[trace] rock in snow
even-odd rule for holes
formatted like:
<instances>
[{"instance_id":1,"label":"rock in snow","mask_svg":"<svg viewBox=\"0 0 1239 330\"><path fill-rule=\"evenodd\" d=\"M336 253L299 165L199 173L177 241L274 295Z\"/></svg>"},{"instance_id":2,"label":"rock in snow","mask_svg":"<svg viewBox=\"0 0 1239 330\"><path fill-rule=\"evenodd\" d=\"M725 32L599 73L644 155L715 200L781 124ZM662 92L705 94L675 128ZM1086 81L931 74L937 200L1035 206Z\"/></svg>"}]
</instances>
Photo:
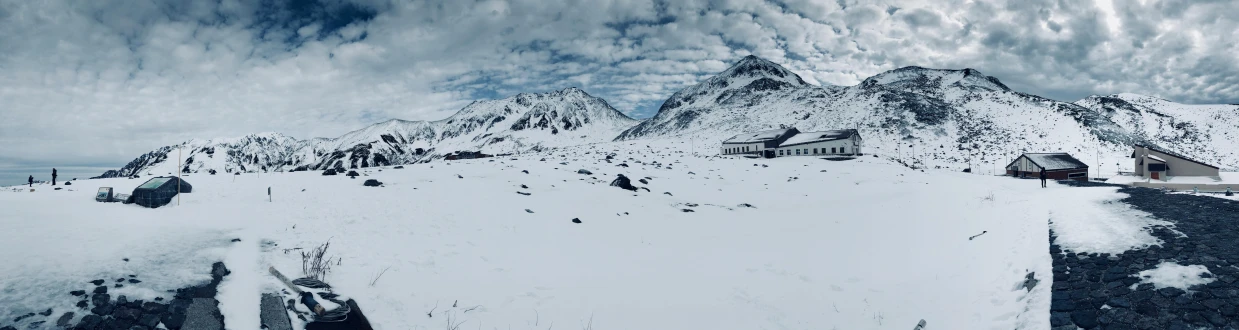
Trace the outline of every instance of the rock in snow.
<instances>
[{"instance_id":1,"label":"rock in snow","mask_svg":"<svg viewBox=\"0 0 1239 330\"><path fill-rule=\"evenodd\" d=\"M638 190L638 188L632 185L630 180L622 174L618 174L616 179L613 180L610 184L610 186L618 187L624 189L632 191Z\"/></svg>"},{"instance_id":2,"label":"rock in snow","mask_svg":"<svg viewBox=\"0 0 1239 330\"><path fill-rule=\"evenodd\" d=\"M573 218L572 221L574 223L582 223L582 221L578 218Z\"/></svg>"},{"instance_id":3,"label":"rock in snow","mask_svg":"<svg viewBox=\"0 0 1239 330\"><path fill-rule=\"evenodd\" d=\"M378 187L382 185L382 182L379 181L375 179L368 179L362 184L365 186L374 187Z\"/></svg>"}]
</instances>

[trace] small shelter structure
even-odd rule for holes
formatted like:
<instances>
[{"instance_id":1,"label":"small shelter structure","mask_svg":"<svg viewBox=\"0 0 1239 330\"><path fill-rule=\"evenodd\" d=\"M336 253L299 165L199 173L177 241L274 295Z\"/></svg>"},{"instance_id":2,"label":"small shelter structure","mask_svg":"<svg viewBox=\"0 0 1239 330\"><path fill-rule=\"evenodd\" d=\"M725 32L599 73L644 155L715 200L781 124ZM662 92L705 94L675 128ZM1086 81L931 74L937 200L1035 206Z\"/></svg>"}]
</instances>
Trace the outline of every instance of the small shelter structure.
<instances>
[{"instance_id":1,"label":"small shelter structure","mask_svg":"<svg viewBox=\"0 0 1239 330\"><path fill-rule=\"evenodd\" d=\"M179 193L190 193L192 190L192 185L174 176L156 177L152 178L135 188L131 195L134 203L150 208L156 208L168 204Z\"/></svg>"},{"instance_id":2,"label":"small shelter structure","mask_svg":"<svg viewBox=\"0 0 1239 330\"><path fill-rule=\"evenodd\" d=\"M1047 179L1058 180L1071 180L1087 181L1089 166L1067 153L1025 153L1006 166L1007 174L1018 177L1039 177L1041 169L1045 169L1047 173Z\"/></svg>"}]
</instances>

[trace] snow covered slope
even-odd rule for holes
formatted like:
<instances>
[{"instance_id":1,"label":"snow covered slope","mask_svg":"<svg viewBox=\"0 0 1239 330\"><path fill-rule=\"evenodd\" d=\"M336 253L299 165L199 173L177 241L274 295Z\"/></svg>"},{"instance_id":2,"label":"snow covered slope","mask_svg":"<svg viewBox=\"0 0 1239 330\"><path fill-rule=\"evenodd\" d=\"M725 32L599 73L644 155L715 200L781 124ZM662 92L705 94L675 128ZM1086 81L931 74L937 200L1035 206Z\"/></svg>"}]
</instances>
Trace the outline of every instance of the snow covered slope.
<instances>
[{"instance_id":1,"label":"snow covered slope","mask_svg":"<svg viewBox=\"0 0 1239 330\"><path fill-rule=\"evenodd\" d=\"M436 121L407 121L395 119L379 123L330 139L299 140L276 133L251 134L240 138L196 140L161 148L138 157L120 169L108 171L100 177L125 177L133 175L162 175L176 173L177 155L180 150L185 173L206 173L212 170L221 173L367 167L420 162L439 158L457 151L479 151L491 154L513 153L586 143L607 141L636 122L608 105L604 100L591 96L576 87L559 91L537 94L524 93L503 99L473 102L449 118Z\"/></svg>"},{"instance_id":2,"label":"snow covered slope","mask_svg":"<svg viewBox=\"0 0 1239 330\"><path fill-rule=\"evenodd\" d=\"M173 295L164 290L205 282L212 261L224 261L232 272L220 285L219 302L228 329L253 329L258 322L258 295L283 288L265 269L271 264L293 277L302 277L298 252L331 240L327 256L341 258L325 279L340 293L356 299L377 329L440 329L450 322L462 329L751 329L910 329L923 318L931 329L1048 329L1052 275L1048 244L1049 216L1067 224L1068 210L1087 209L1077 223L1108 214L1076 194L1090 191L1053 184L1044 190L1036 182L941 170L914 170L877 157L832 162L804 156L762 160L693 156L688 142L634 141L561 148L506 157L358 169L364 177L322 176L313 172L229 175L189 174L194 192L182 195L179 203L155 209L93 202L94 189L105 185L126 193L145 180L120 178L80 180L58 192L47 185L0 190L0 228L0 285L0 325L23 328L70 310L82 315L69 291L93 287L85 281L137 275L143 282L108 291L147 301ZM643 189L633 193L607 184L622 173ZM14 317L50 308L56 314L15 322ZM1030 290L1021 287L1030 271L1040 283ZM364 179L379 179L384 187L363 187ZM1115 198L1113 190L1094 192L1099 199Z\"/></svg>"},{"instance_id":3,"label":"snow covered slope","mask_svg":"<svg viewBox=\"0 0 1239 330\"><path fill-rule=\"evenodd\" d=\"M1125 93L1106 96L1091 96L1074 103L1094 110L1127 130L1140 139L1156 145L1227 170L1239 170L1239 105L1218 104L1214 105L1193 105L1177 103L1155 97L1136 94Z\"/></svg>"},{"instance_id":4,"label":"snow covered slope","mask_svg":"<svg viewBox=\"0 0 1239 330\"><path fill-rule=\"evenodd\" d=\"M855 86L815 86L803 83L800 78L774 63L750 55L718 75L675 94L662 106L656 116L622 133L616 140L691 136L707 148L716 148L719 141L738 133L790 126L806 131L855 128L861 130L866 151L916 166L962 169L971 166L982 172L998 171L1022 152L1069 152L1093 165L1100 157L1110 173L1119 170L1114 165L1132 143L1140 140L1106 117L1080 106L1013 91L996 79L972 69L946 70L906 67L876 75Z\"/></svg>"}]
</instances>

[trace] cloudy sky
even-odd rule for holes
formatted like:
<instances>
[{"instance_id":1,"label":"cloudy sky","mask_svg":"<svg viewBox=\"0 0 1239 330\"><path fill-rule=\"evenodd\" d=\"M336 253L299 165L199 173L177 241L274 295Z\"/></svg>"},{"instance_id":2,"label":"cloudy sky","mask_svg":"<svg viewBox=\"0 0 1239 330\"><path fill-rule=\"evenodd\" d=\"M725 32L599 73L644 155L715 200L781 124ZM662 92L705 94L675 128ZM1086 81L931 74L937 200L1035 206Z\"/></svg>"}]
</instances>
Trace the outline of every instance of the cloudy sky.
<instances>
[{"instance_id":1,"label":"cloudy sky","mask_svg":"<svg viewBox=\"0 0 1239 330\"><path fill-rule=\"evenodd\" d=\"M142 152L192 138L236 136L273 130L301 138L335 136L387 118L439 120L474 99L499 98L520 92L542 92L577 86L635 117L649 117L670 93L708 77L744 55L755 54L786 66L814 84L852 85L881 71L912 65L939 68L975 68L1019 90L1069 102L1093 94L1136 92L1188 103L1239 103L1238 1L985 0L905 1L801 0L515 0L503 1L287 0L87 1L51 0L0 0L0 170L50 165L118 167Z\"/></svg>"}]
</instances>

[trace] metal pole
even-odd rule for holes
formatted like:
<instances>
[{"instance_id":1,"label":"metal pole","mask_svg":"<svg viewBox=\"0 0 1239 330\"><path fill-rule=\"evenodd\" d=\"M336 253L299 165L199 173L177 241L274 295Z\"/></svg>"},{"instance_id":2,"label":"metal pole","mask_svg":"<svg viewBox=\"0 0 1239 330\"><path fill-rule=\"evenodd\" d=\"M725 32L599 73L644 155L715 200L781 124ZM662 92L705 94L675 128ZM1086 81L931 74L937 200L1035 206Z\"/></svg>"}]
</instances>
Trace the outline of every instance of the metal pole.
<instances>
[{"instance_id":1,"label":"metal pole","mask_svg":"<svg viewBox=\"0 0 1239 330\"><path fill-rule=\"evenodd\" d=\"M183 148L178 148L178 181L177 185L178 191L177 195L178 207L180 204L180 200L181 190L180 192L181 176L182 172L183 172L181 164L182 164L182 156L181 149Z\"/></svg>"}]
</instances>

